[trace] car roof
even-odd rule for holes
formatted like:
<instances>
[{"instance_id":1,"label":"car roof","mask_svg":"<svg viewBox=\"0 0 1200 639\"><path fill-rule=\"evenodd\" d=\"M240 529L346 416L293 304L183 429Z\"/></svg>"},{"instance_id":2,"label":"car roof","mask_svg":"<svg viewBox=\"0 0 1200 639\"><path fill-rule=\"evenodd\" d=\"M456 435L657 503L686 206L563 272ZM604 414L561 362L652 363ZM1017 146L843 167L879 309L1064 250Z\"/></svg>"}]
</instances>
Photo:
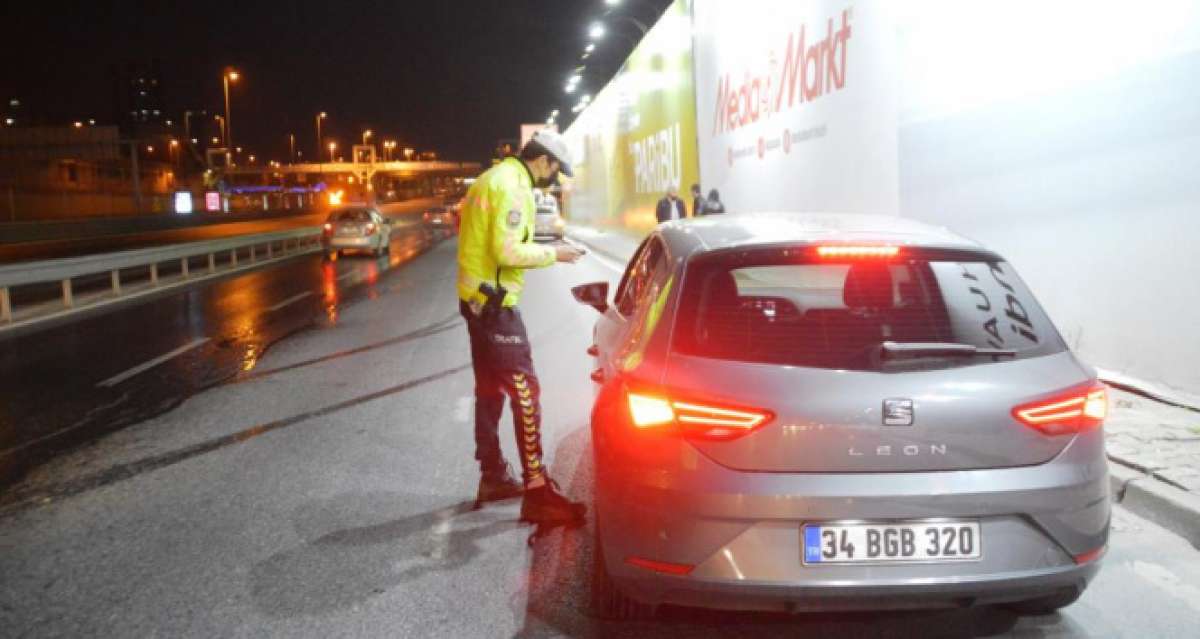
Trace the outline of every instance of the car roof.
<instances>
[{"instance_id":1,"label":"car roof","mask_svg":"<svg viewBox=\"0 0 1200 639\"><path fill-rule=\"evenodd\" d=\"M909 218L887 215L832 213L763 212L717 215L666 222L658 228L672 253L682 255L715 250L787 243L846 242L876 242L919 247L982 250L982 245L942 227L926 224Z\"/></svg>"}]
</instances>

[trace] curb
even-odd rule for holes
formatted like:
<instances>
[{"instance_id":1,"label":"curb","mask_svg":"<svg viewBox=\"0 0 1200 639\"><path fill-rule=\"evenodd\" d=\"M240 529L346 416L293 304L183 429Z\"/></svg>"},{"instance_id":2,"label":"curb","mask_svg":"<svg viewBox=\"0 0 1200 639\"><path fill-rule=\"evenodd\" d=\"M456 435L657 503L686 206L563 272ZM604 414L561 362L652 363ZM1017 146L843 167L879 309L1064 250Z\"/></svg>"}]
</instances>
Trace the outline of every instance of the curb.
<instances>
[{"instance_id":1,"label":"curb","mask_svg":"<svg viewBox=\"0 0 1200 639\"><path fill-rule=\"evenodd\" d=\"M1113 502L1185 538L1194 547L1200 550L1200 496L1172 486L1149 475L1129 467L1118 460L1110 458L1109 468L1110 492Z\"/></svg>"}]
</instances>

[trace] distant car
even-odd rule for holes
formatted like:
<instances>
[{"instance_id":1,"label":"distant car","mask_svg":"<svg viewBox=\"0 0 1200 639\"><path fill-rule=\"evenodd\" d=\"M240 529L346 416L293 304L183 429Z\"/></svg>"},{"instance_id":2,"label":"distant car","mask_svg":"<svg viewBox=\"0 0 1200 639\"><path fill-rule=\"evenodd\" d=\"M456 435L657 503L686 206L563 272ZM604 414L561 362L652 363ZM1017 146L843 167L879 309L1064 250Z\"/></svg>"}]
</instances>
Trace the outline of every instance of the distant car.
<instances>
[{"instance_id":1,"label":"distant car","mask_svg":"<svg viewBox=\"0 0 1200 639\"><path fill-rule=\"evenodd\" d=\"M368 206L350 206L334 210L326 220L323 230L323 243L327 256L348 251L367 251L377 256L389 251L391 226L387 218L381 215L378 210Z\"/></svg>"},{"instance_id":2,"label":"distant car","mask_svg":"<svg viewBox=\"0 0 1200 639\"><path fill-rule=\"evenodd\" d=\"M767 214L690 219L660 225L633 255L610 304L606 281L573 288L576 299L601 311L589 352L597 359L591 377L599 383L591 421L595 476L595 563L593 603L601 617L643 616L661 604L784 611L1002 605L1024 614L1045 614L1073 603L1098 571L1109 539L1110 501L1103 429L1108 395L1093 369L1074 355L1011 265L998 254L951 232L909 220L877 216Z\"/></svg>"},{"instance_id":3,"label":"distant car","mask_svg":"<svg viewBox=\"0 0 1200 639\"><path fill-rule=\"evenodd\" d=\"M452 230L457 228L458 219L458 215L456 211L445 206L435 206L425 210L422 217L423 224L429 228L443 229Z\"/></svg>"},{"instance_id":4,"label":"distant car","mask_svg":"<svg viewBox=\"0 0 1200 639\"><path fill-rule=\"evenodd\" d=\"M557 201L553 196L535 190L535 198L537 205L535 216L534 240L562 240L564 236L565 222L560 214Z\"/></svg>"}]
</instances>

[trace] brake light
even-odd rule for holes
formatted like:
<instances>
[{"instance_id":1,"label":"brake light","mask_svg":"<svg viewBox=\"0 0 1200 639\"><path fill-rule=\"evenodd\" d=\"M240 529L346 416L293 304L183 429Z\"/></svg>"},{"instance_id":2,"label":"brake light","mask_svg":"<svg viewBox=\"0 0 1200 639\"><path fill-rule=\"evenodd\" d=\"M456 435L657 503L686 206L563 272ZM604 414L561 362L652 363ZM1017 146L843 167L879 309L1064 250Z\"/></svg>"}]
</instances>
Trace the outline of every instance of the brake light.
<instances>
[{"instance_id":1,"label":"brake light","mask_svg":"<svg viewBox=\"0 0 1200 639\"><path fill-rule=\"evenodd\" d=\"M376 231L376 225L373 223L368 223L365 228L365 234L368 235L374 234Z\"/></svg>"},{"instance_id":2,"label":"brake light","mask_svg":"<svg viewBox=\"0 0 1200 639\"><path fill-rule=\"evenodd\" d=\"M628 399L631 415L634 425L640 428L646 428L669 423L674 421L675 415L668 400L655 397L629 393Z\"/></svg>"},{"instance_id":3,"label":"brake light","mask_svg":"<svg viewBox=\"0 0 1200 639\"><path fill-rule=\"evenodd\" d=\"M333 225L330 223L325 223L324 226L324 232L327 234L331 233L333 229Z\"/></svg>"},{"instance_id":4,"label":"brake light","mask_svg":"<svg viewBox=\"0 0 1200 639\"><path fill-rule=\"evenodd\" d=\"M1013 416L1019 421L1048 435L1073 434L1101 426L1107 415L1108 407L1107 391L1105 386L1097 382L1088 386L1072 390L1050 399L1018 406L1012 410Z\"/></svg>"},{"instance_id":5,"label":"brake light","mask_svg":"<svg viewBox=\"0 0 1200 639\"><path fill-rule=\"evenodd\" d=\"M899 254L899 247L893 246L831 245L817 247L817 255L824 258L892 258Z\"/></svg>"},{"instance_id":6,"label":"brake light","mask_svg":"<svg viewBox=\"0 0 1200 639\"><path fill-rule=\"evenodd\" d=\"M684 434L710 440L729 440L743 436L764 425L774 416L770 413L762 410L715 406L710 404L687 401L679 401L651 395L629 392L627 397L631 418L635 427L643 429L674 424L678 425Z\"/></svg>"},{"instance_id":7,"label":"brake light","mask_svg":"<svg viewBox=\"0 0 1200 639\"><path fill-rule=\"evenodd\" d=\"M431 217L429 212L424 212L423 217L424 221L428 221L432 218Z\"/></svg>"}]
</instances>

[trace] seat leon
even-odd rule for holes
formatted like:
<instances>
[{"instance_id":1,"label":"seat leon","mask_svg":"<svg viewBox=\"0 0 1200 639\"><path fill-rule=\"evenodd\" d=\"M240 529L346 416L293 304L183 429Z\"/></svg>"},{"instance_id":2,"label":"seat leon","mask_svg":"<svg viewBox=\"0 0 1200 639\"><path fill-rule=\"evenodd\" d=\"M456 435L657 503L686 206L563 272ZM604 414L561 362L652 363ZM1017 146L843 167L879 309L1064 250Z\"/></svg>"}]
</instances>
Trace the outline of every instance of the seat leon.
<instances>
[{"instance_id":1,"label":"seat leon","mask_svg":"<svg viewBox=\"0 0 1200 639\"><path fill-rule=\"evenodd\" d=\"M676 221L659 226L634 254L610 302L606 282L573 288L575 298L602 311L594 331L596 397L592 413L596 528L593 603L604 616L641 615L662 603L727 609L788 611L940 607L1003 604L1023 613L1042 614L1071 604L1093 578L1106 547L1110 513L1103 433L1108 398L1093 369L1074 356L1010 263L994 252L939 227L885 216L760 214Z\"/></svg>"}]
</instances>

